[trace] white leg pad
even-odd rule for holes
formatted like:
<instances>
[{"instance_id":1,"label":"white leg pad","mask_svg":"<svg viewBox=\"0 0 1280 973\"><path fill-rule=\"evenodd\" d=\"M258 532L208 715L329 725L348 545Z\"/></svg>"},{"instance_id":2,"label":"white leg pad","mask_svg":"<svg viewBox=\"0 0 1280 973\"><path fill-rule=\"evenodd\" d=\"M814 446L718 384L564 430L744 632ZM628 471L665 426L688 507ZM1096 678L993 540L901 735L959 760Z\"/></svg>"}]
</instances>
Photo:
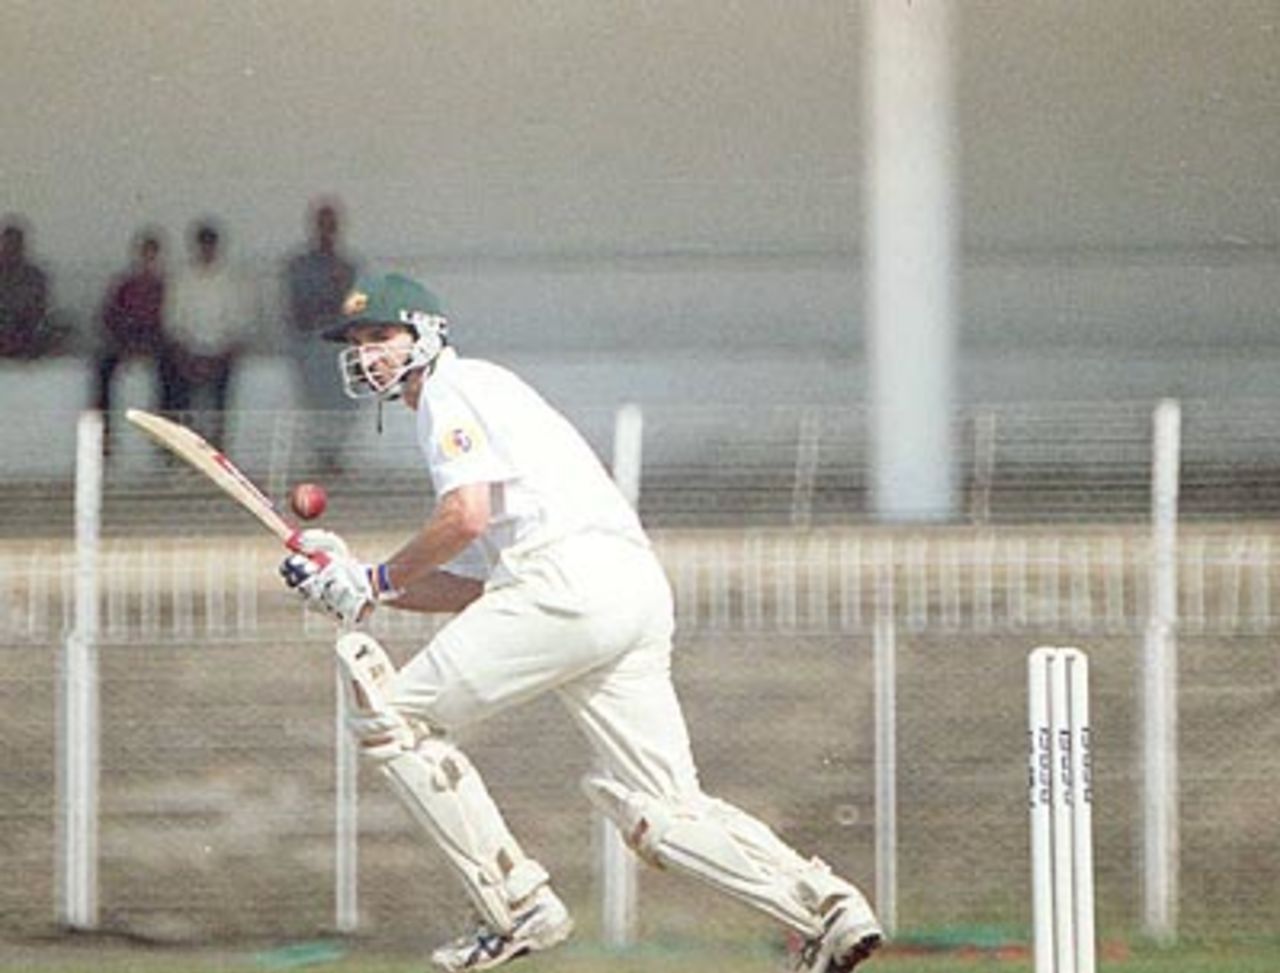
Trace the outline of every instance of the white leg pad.
<instances>
[{"instance_id":1,"label":"white leg pad","mask_svg":"<svg viewBox=\"0 0 1280 973\"><path fill-rule=\"evenodd\" d=\"M822 934L824 913L835 899L851 896L865 909L865 901L855 886L833 874L822 860L802 858L761 821L724 802L706 797L684 804L671 804L627 789L609 777L587 776L582 786L594 806L618 825L628 845L651 864L683 872L775 918L808 937Z\"/></svg>"},{"instance_id":2,"label":"white leg pad","mask_svg":"<svg viewBox=\"0 0 1280 973\"><path fill-rule=\"evenodd\" d=\"M415 750L381 763L379 768L415 819L440 847L466 888L477 910L493 930L506 934L512 930L512 908L549 881L544 868L524 855L470 761L451 743L441 738L429 737L419 742Z\"/></svg>"},{"instance_id":3,"label":"white leg pad","mask_svg":"<svg viewBox=\"0 0 1280 973\"><path fill-rule=\"evenodd\" d=\"M364 757L377 761L390 759L413 748L416 735L405 719L388 705L385 698L385 689L397 671L381 644L363 632L351 632L341 636L335 645L336 659L342 678L346 708L346 722Z\"/></svg>"},{"instance_id":4,"label":"white leg pad","mask_svg":"<svg viewBox=\"0 0 1280 973\"><path fill-rule=\"evenodd\" d=\"M386 703L385 690L396 670L383 648L366 633L355 632L342 635L336 646L337 661L343 676L349 724L360 745L362 756L372 759L417 823L438 843L480 914L492 929L505 934L512 930L512 909L548 882L548 875L539 863L527 858L510 832L478 773L463 753L446 738L431 735L427 728L409 723Z\"/></svg>"}]
</instances>

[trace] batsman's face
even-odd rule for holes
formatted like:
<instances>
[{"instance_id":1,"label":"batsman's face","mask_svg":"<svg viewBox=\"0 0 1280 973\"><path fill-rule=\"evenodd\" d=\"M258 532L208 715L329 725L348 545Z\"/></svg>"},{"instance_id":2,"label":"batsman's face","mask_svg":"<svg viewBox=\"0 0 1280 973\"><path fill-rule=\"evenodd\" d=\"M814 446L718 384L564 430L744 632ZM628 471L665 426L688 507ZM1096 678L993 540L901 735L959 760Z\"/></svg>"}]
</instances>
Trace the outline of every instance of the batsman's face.
<instances>
[{"instance_id":1,"label":"batsman's face","mask_svg":"<svg viewBox=\"0 0 1280 973\"><path fill-rule=\"evenodd\" d=\"M355 399L370 396L384 397L395 390L405 375L413 357L414 337L405 327L389 324L365 324L352 328L348 335L348 347L340 353L339 361L347 394Z\"/></svg>"},{"instance_id":2,"label":"batsman's face","mask_svg":"<svg viewBox=\"0 0 1280 973\"><path fill-rule=\"evenodd\" d=\"M362 369L377 390L387 389L399 379L412 354L413 337L406 329L394 326L372 325L353 329L352 342L359 350L359 358Z\"/></svg>"}]
</instances>

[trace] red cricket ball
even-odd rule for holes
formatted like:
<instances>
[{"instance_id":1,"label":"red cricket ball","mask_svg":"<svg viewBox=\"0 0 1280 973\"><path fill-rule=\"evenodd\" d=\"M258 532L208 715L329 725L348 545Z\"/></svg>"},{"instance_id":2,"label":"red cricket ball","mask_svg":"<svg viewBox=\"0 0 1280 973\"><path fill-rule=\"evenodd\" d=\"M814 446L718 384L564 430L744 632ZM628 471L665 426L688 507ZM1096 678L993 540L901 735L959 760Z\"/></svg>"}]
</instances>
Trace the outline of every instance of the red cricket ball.
<instances>
[{"instance_id":1,"label":"red cricket ball","mask_svg":"<svg viewBox=\"0 0 1280 973\"><path fill-rule=\"evenodd\" d=\"M311 520L320 516L324 511L327 505L327 493L323 487L315 483L306 482L295 485L289 495L290 506L294 513L302 520Z\"/></svg>"}]
</instances>

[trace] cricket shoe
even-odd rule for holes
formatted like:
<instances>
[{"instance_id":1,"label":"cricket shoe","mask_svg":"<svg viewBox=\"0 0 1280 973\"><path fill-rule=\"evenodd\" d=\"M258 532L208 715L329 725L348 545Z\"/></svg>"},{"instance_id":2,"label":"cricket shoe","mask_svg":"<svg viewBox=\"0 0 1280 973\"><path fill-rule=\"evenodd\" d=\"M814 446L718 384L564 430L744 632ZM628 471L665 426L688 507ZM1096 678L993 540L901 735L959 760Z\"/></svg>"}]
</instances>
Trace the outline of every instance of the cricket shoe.
<instances>
[{"instance_id":1,"label":"cricket shoe","mask_svg":"<svg viewBox=\"0 0 1280 973\"><path fill-rule=\"evenodd\" d=\"M860 894L854 893L837 899L824 913L822 933L804 941L797 955L793 970L799 973L850 973L883 944L883 932L870 908Z\"/></svg>"},{"instance_id":2,"label":"cricket shoe","mask_svg":"<svg viewBox=\"0 0 1280 973\"><path fill-rule=\"evenodd\" d=\"M512 930L504 935L482 924L472 935L462 937L435 950L431 957L433 963L448 972L488 970L522 956L554 947L568 938L573 930L573 921L564 904L549 887L543 886L526 906L514 913Z\"/></svg>"}]
</instances>

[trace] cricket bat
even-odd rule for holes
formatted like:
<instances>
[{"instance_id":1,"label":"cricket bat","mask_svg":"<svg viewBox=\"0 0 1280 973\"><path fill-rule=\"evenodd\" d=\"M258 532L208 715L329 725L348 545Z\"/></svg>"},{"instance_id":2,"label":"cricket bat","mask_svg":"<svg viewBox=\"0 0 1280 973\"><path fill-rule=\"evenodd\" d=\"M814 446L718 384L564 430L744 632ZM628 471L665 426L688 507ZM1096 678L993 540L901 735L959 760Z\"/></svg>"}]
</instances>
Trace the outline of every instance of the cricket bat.
<instances>
[{"instance_id":1,"label":"cricket bat","mask_svg":"<svg viewBox=\"0 0 1280 973\"><path fill-rule=\"evenodd\" d=\"M202 473L246 510L254 516L290 550L300 551L299 528L284 517L266 494L226 456L193 430L156 414L131 407L126 412L126 419L171 452ZM318 553L310 556L322 563L327 559Z\"/></svg>"}]
</instances>

